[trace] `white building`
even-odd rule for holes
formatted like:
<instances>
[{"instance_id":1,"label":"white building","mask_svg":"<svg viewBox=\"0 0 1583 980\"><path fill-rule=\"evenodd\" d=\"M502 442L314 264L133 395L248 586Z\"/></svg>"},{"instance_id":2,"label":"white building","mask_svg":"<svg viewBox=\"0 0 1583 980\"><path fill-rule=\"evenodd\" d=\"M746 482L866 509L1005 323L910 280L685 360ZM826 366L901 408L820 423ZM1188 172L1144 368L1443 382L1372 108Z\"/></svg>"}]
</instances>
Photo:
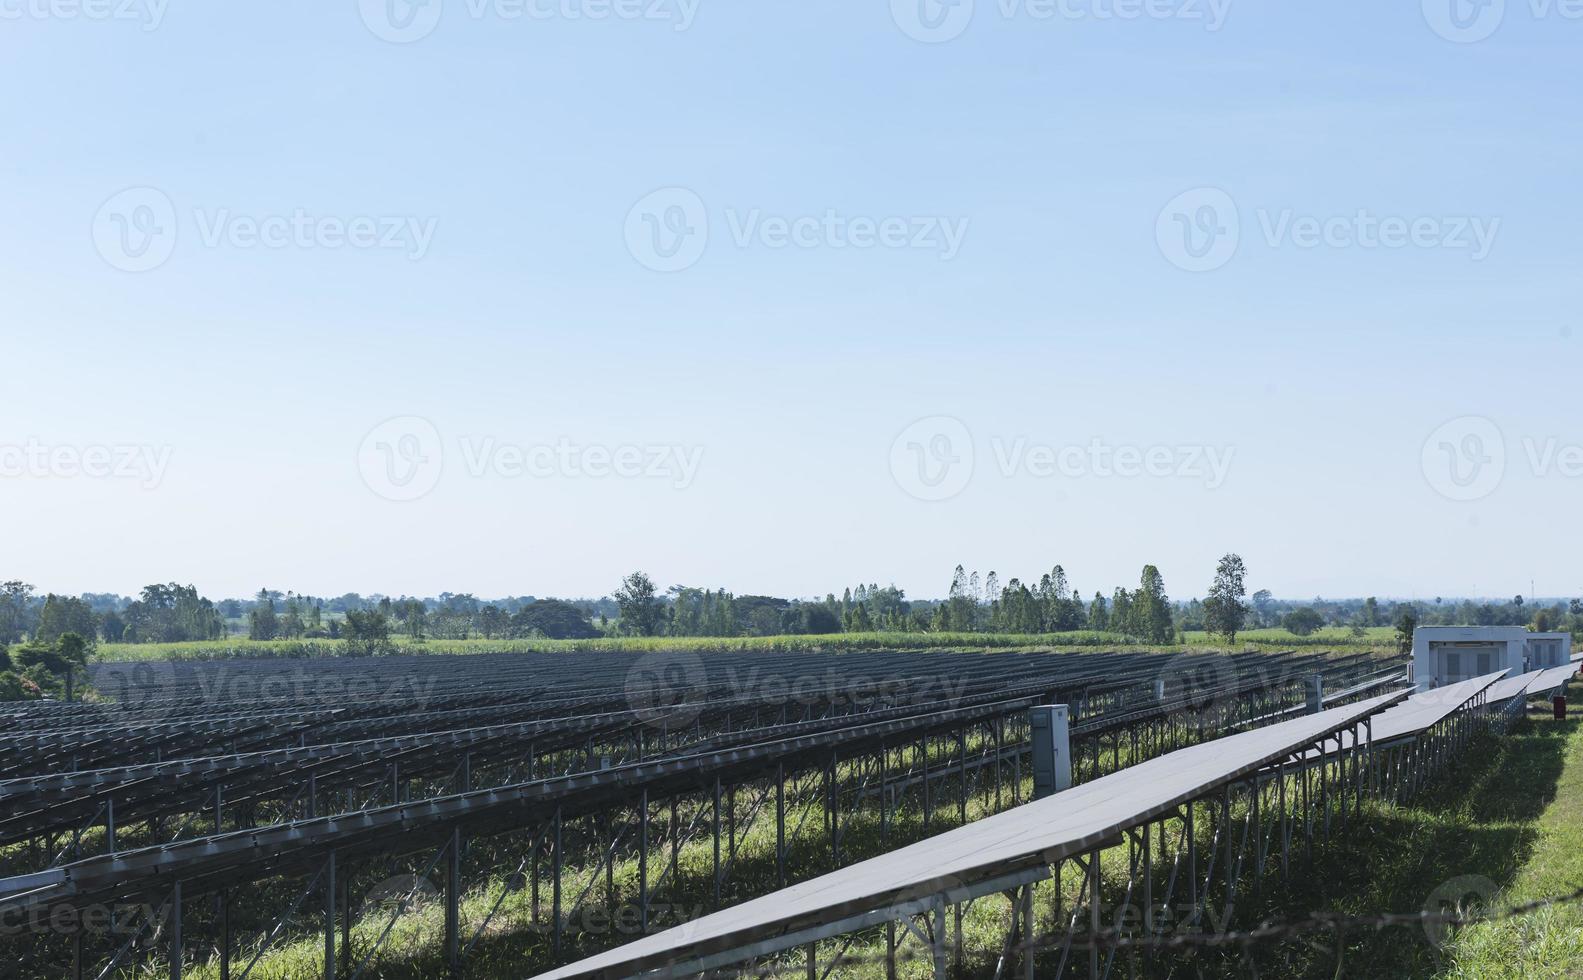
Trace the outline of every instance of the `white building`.
<instances>
[{"instance_id":1,"label":"white building","mask_svg":"<svg viewBox=\"0 0 1583 980\"><path fill-rule=\"evenodd\" d=\"M1511 676L1547 667L1561 666L1569 662L1571 654L1571 634L1562 632L1533 633L1522 627L1421 626L1415 629L1413 647L1413 676L1416 688L1421 691L1508 669Z\"/></svg>"}]
</instances>

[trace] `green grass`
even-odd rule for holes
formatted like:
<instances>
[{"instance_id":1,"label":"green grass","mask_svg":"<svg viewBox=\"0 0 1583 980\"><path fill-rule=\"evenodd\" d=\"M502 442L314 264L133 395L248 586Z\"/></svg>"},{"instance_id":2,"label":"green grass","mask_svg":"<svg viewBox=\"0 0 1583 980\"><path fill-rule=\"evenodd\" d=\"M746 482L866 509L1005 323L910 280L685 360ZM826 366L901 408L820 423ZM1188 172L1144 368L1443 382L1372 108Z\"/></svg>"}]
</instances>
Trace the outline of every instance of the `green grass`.
<instances>
[{"instance_id":1,"label":"green grass","mask_svg":"<svg viewBox=\"0 0 1583 980\"><path fill-rule=\"evenodd\" d=\"M1555 722L1541 716L1519 738L1519 749L1489 788L1492 794L1476 817L1485 829L1514 828L1524 839L1526 858L1506 880L1493 905L1509 907L1568 893L1583 885L1583 724L1576 720ZM1583 977L1583 906L1573 903L1553 906L1517 918L1480 924L1463 930L1451 945L1451 963L1444 976L1458 980L1501 980L1505 979ZM1572 705L1583 699L1583 685L1573 684L1570 691Z\"/></svg>"},{"instance_id":2,"label":"green grass","mask_svg":"<svg viewBox=\"0 0 1583 980\"><path fill-rule=\"evenodd\" d=\"M396 640L396 650L405 653L461 654L498 652L515 653L600 653L687 650L698 652L842 652L889 649L935 649L970 651L1003 650L1047 651L1054 649L1093 647L1121 650L1166 650L1179 645L1146 645L1119 634L1085 631L1048 634L944 633L855 633L722 638L632 637L567 640L530 639ZM199 642L138 644L100 643L95 659L108 661L266 657L300 658L338 656L344 647L340 640L271 640L225 639ZM1389 629L1375 629L1359 640L1344 629L1323 630L1309 637L1296 637L1283 630L1259 630L1238 636L1237 647L1278 649L1311 646L1368 649L1390 646ZM1188 633L1185 638L1190 646L1225 647L1222 639L1201 633Z\"/></svg>"},{"instance_id":3,"label":"green grass","mask_svg":"<svg viewBox=\"0 0 1583 980\"><path fill-rule=\"evenodd\" d=\"M1237 639L1239 646L1245 643L1261 646L1289 647L1322 645L1337 646L1395 647L1395 631L1393 627L1373 627L1365 629L1362 636L1354 636L1350 627L1322 627L1308 636L1298 636L1283 628L1252 629L1238 634ZM1220 646L1224 644L1223 638L1201 631L1184 631L1184 639L1190 645Z\"/></svg>"},{"instance_id":4,"label":"green grass","mask_svg":"<svg viewBox=\"0 0 1583 980\"><path fill-rule=\"evenodd\" d=\"M1317 849L1313 872L1298 877L1272 904L1270 919L1299 921L1315 910L1367 917L1380 913L1418 914L1442 891L1484 896L1474 907L1497 908L1570 892L1583 883L1583 725L1575 719L1557 723L1538 711L1506 735L1479 740L1419 798L1399 808L1377 800L1368 804L1364 819ZM1320 932L1259 952L1260 975L1305 978L1348 976L1466 980L1494 978L1558 978L1583 976L1583 914L1572 904L1506 921L1449 930L1444 946L1435 946L1422 924L1396 925L1349 932L1339 947L1333 932ZM1251 975L1226 963L1220 975Z\"/></svg>"}]
</instances>

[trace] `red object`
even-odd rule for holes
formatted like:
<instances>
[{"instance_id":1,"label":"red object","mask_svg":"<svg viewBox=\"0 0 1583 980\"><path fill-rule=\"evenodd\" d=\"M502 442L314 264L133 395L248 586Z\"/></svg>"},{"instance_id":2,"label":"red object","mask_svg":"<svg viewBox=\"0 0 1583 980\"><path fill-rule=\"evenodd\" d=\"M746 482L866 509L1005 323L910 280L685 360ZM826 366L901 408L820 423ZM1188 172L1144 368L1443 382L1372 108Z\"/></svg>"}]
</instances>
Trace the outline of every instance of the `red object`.
<instances>
[{"instance_id":1,"label":"red object","mask_svg":"<svg viewBox=\"0 0 1583 980\"><path fill-rule=\"evenodd\" d=\"M1566 696L1555 696L1553 699L1553 710L1555 720L1565 720L1567 711Z\"/></svg>"}]
</instances>

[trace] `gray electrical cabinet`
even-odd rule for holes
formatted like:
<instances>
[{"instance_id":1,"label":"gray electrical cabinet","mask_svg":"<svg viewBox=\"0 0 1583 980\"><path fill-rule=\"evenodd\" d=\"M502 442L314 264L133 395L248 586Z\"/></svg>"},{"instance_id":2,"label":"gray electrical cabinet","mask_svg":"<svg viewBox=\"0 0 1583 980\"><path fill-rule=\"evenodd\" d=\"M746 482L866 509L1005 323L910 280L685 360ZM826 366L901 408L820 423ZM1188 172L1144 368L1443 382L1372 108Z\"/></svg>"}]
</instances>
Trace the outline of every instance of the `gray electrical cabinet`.
<instances>
[{"instance_id":1,"label":"gray electrical cabinet","mask_svg":"<svg viewBox=\"0 0 1583 980\"><path fill-rule=\"evenodd\" d=\"M1065 705L1035 706L1029 710L1033 748L1034 794L1036 800L1070 788L1072 781L1072 774L1069 737L1069 707Z\"/></svg>"},{"instance_id":2,"label":"gray electrical cabinet","mask_svg":"<svg viewBox=\"0 0 1583 980\"><path fill-rule=\"evenodd\" d=\"M1320 673L1307 677L1307 705L1309 713L1316 714L1324 710L1324 690L1323 677Z\"/></svg>"}]
</instances>

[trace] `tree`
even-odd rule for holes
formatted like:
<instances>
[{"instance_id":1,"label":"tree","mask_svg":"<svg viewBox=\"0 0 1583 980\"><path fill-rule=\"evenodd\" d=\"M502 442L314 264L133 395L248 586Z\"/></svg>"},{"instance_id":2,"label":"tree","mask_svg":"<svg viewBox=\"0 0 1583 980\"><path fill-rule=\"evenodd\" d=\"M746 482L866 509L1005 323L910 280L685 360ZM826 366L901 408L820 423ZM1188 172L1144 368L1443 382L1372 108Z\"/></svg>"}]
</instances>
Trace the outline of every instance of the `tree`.
<instances>
[{"instance_id":1,"label":"tree","mask_svg":"<svg viewBox=\"0 0 1583 980\"><path fill-rule=\"evenodd\" d=\"M656 595L656 588L652 580L643 571L635 571L623 579L621 587L614 594L620 613L620 624L622 631L629 635L644 636L655 636L659 631L663 614L663 605Z\"/></svg>"},{"instance_id":2,"label":"tree","mask_svg":"<svg viewBox=\"0 0 1583 980\"><path fill-rule=\"evenodd\" d=\"M73 698L74 677L79 669L85 669L90 644L83 636L75 632L67 632L60 635L56 642L56 648L63 663L66 691L66 699L69 703Z\"/></svg>"},{"instance_id":3,"label":"tree","mask_svg":"<svg viewBox=\"0 0 1583 980\"><path fill-rule=\"evenodd\" d=\"M1094 598L1089 608L1088 620L1090 629L1098 631L1106 631L1109 627L1109 614L1107 602L1102 593L1096 591Z\"/></svg>"},{"instance_id":4,"label":"tree","mask_svg":"<svg viewBox=\"0 0 1583 980\"><path fill-rule=\"evenodd\" d=\"M1274 600L1271 592L1267 589L1262 589L1255 592L1251 598L1253 608L1257 616L1258 625L1272 625L1271 613Z\"/></svg>"},{"instance_id":5,"label":"tree","mask_svg":"<svg viewBox=\"0 0 1583 980\"><path fill-rule=\"evenodd\" d=\"M69 632L64 634L53 644L34 642L18 648L15 660L17 666L23 669L29 678L53 690L57 686L51 681L58 679L64 682L67 699L72 699L73 683L76 672L86 665L88 644L82 636Z\"/></svg>"},{"instance_id":6,"label":"tree","mask_svg":"<svg viewBox=\"0 0 1583 980\"><path fill-rule=\"evenodd\" d=\"M76 633L92 646L98 635L98 618L87 603L79 598L49 594L45 599L34 634L36 640L46 643L53 643L66 632Z\"/></svg>"},{"instance_id":7,"label":"tree","mask_svg":"<svg viewBox=\"0 0 1583 980\"><path fill-rule=\"evenodd\" d=\"M342 631L345 637L345 652L350 656L366 656L388 652L393 648L390 639L390 623L384 613L377 610L348 610L345 614L345 621Z\"/></svg>"},{"instance_id":8,"label":"tree","mask_svg":"<svg viewBox=\"0 0 1583 980\"><path fill-rule=\"evenodd\" d=\"M1203 604L1206 630L1212 634L1224 636L1229 644L1235 644L1236 634L1244 628L1249 608L1242 598L1246 595L1245 584L1246 567L1242 558L1232 552L1224 556L1219 562L1213 583Z\"/></svg>"},{"instance_id":9,"label":"tree","mask_svg":"<svg viewBox=\"0 0 1583 980\"><path fill-rule=\"evenodd\" d=\"M1364 602L1361 612L1361 625L1365 627L1373 627L1379 624L1379 604L1377 598L1369 597Z\"/></svg>"},{"instance_id":10,"label":"tree","mask_svg":"<svg viewBox=\"0 0 1583 980\"><path fill-rule=\"evenodd\" d=\"M1398 652L1405 655L1411 654L1413 648L1414 634L1417 627L1417 616L1415 610L1410 606L1403 610L1395 626L1395 635Z\"/></svg>"},{"instance_id":11,"label":"tree","mask_svg":"<svg viewBox=\"0 0 1583 980\"><path fill-rule=\"evenodd\" d=\"M249 640L266 641L275 639L280 633L279 619L275 610L273 598L267 589L261 589L257 597L255 606L249 613Z\"/></svg>"},{"instance_id":12,"label":"tree","mask_svg":"<svg viewBox=\"0 0 1583 980\"><path fill-rule=\"evenodd\" d=\"M575 639L594 638L600 635L593 625L585 611L568 602L554 599L539 599L524 607L510 619L510 631L517 636L541 636L552 639Z\"/></svg>"},{"instance_id":13,"label":"tree","mask_svg":"<svg viewBox=\"0 0 1583 980\"><path fill-rule=\"evenodd\" d=\"M1174 626L1168 597L1165 592L1163 577L1155 565L1145 565L1140 578L1140 588L1133 598L1132 606L1138 629L1136 633L1151 642L1158 644L1169 643L1174 637Z\"/></svg>"},{"instance_id":14,"label":"tree","mask_svg":"<svg viewBox=\"0 0 1583 980\"><path fill-rule=\"evenodd\" d=\"M30 619L32 599L34 589L32 585L16 580L0 583L0 643L14 643L19 641L24 633L30 632L31 623Z\"/></svg>"},{"instance_id":15,"label":"tree","mask_svg":"<svg viewBox=\"0 0 1583 980\"><path fill-rule=\"evenodd\" d=\"M1282 626L1295 635L1305 637L1310 635L1324 625L1324 618L1316 611L1310 607L1302 607L1286 614L1282 620Z\"/></svg>"},{"instance_id":16,"label":"tree","mask_svg":"<svg viewBox=\"0 0 1583 980\"><path fill-rule=\"evenodd\" d=\"M496 605L488 604L483 607L478 616L478 626L479 630L485 638L493 638L504 635L510 630L510 617Z\"/></svg>"},{"instance_id":17,"label":"tree","mask_svg":"<svg viewBox=\"0 0 1583 980\"><path fill-rule=\"evenodd\" d=\"M224 631L224 622L213 602L199 595L194 586L171 583L150 585L143 589L139 599L129 604L123 612L127 627L125 639L131 642L179 642L220 638Z\"/></svg>"}]
</instances>

